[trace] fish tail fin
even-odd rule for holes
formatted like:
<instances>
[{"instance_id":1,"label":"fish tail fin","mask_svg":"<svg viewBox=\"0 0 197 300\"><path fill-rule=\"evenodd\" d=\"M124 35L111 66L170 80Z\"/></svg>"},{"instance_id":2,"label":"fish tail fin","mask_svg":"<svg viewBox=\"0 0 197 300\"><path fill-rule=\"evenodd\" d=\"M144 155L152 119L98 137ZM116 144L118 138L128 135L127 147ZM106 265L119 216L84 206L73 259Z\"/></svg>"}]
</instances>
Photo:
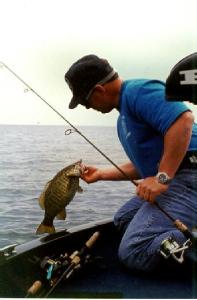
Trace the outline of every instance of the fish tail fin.
<instances>
[{"instance_id":1,"label":"fish tail fin","mask_svg":"<svg viewBox=\"0 0 197 300\"><path fill-rule=\"evenodd\" d=\"M52 225L53 226L44 225L42 222L38 227L36 231L36 234L52 233L53 233L57 232L55 231L55 227Z\"/></svg>"}]
</instances>

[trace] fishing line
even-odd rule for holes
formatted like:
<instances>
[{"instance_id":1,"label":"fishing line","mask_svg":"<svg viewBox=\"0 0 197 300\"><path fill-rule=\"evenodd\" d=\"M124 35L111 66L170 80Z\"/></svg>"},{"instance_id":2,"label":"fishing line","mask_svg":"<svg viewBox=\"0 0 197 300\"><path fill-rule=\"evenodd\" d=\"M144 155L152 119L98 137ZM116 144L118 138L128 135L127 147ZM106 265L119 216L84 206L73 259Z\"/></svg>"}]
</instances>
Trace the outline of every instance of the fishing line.
<instances>
[{"instance_id":1,"label":"fishing line","mask_svg":"<svg viewBox=\"0 0 197 300\"><path fill-rule=\"evenodd\" d=\"M103 152L94 144L80 131L71 123L58 111L40 95L27 83L18 75L4 63L0 61L0 67L4 67L9 71L20 81L28 88L24 90L26 91L24 92L31 91L47 105L68 124L73 128L75 132L76 132L81 136L94 148L104 157L117 169L118 169L121 174L127 179L132 182L136 187L138 183L136 183L115 163ZM178 220L183 226L177 225L177 221L162 208L161 208L157 202L154 202L155 206L167 216L183 234L186 235L193 236L192 234L185 225ZM71 133L73 131L70 129L64 133L67 135Z\"/></svg>"}]
</instances>

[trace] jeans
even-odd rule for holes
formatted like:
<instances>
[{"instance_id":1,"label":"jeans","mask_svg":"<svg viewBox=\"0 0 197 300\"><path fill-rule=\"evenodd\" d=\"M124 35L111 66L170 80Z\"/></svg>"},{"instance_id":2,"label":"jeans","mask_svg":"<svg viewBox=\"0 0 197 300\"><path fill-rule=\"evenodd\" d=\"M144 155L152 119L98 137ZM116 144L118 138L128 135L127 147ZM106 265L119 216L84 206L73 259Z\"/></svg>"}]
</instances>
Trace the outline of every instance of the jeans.
<instances>
[{"instance_id":1,"label":"jeans","mask_svg":"<svg viewBox=\"0 0 197 300\"><path fill-rule=\"evenodd\" d=\"M170 219L154 205L135 196L121 207L116 214L114 218L114 223L123 234L123 236L119 248L119 255L120 259L128 268L146 271L154 271L164 259L159 252L161 243L165 238L173 237L177 242L182 243L187 240L183 233L178 230ZM175 219L178 219L187 225L190 230L197 225L197 169L185 169L178 172L169 186L168 190L164 193L158 196L156 200L159 205Z\"/></svg>"}]
</instances>

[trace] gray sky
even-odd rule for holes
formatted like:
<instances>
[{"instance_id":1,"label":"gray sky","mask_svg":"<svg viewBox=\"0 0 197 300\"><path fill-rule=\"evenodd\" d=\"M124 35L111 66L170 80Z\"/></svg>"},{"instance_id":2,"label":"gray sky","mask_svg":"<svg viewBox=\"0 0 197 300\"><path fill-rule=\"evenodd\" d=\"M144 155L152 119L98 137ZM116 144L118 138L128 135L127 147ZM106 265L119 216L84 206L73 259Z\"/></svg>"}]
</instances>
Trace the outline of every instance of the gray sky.
<instances>
[{"instance_id":1,"label":"gray sky","mask_svg":"<svg viewBox=\"0 0 197 300\"><path fill-rule=\"evenodd\" d=\"M84 55L92 53L108 59L123 79L134 78L154 78L165 80L171 68L178 60L191 53L197 51L197 23L196 18L197 0L124 0L118 1L100 0L0 0L0 32L1 36L0 59L9 66L43 97L70 121L75 125L116 125L117 112L104 115L92 110L87 111L80 106L74 110L68 110L68 103L72 95L64 81L64 73L74 61ZM32 92L24 93L24 86L7 72L5 68L0 68L0 123L27 124L66 124L61 119L35 96ZM197 107L191 106L194 111L197 117Z\"/></svg>"}]
</instances>

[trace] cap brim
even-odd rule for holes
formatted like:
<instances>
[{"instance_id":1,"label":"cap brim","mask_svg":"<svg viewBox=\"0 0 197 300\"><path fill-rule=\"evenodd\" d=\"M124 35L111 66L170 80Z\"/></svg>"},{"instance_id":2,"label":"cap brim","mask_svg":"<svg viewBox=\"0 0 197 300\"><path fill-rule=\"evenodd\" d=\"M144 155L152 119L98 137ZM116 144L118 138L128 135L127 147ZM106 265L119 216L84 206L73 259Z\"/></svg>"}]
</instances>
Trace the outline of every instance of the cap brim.
<instances>
[{"instance_id":1,"label":"cap brim","mask_svg":"<svg viewBox=\"0 0 197 300\"><path fill-rule=\"evenodd\" d=\"M75 96L74 95L69 104L69 109L73 109L77 107L77 106L80 102L80 98Z\"/></svg>"}]
</instances>

